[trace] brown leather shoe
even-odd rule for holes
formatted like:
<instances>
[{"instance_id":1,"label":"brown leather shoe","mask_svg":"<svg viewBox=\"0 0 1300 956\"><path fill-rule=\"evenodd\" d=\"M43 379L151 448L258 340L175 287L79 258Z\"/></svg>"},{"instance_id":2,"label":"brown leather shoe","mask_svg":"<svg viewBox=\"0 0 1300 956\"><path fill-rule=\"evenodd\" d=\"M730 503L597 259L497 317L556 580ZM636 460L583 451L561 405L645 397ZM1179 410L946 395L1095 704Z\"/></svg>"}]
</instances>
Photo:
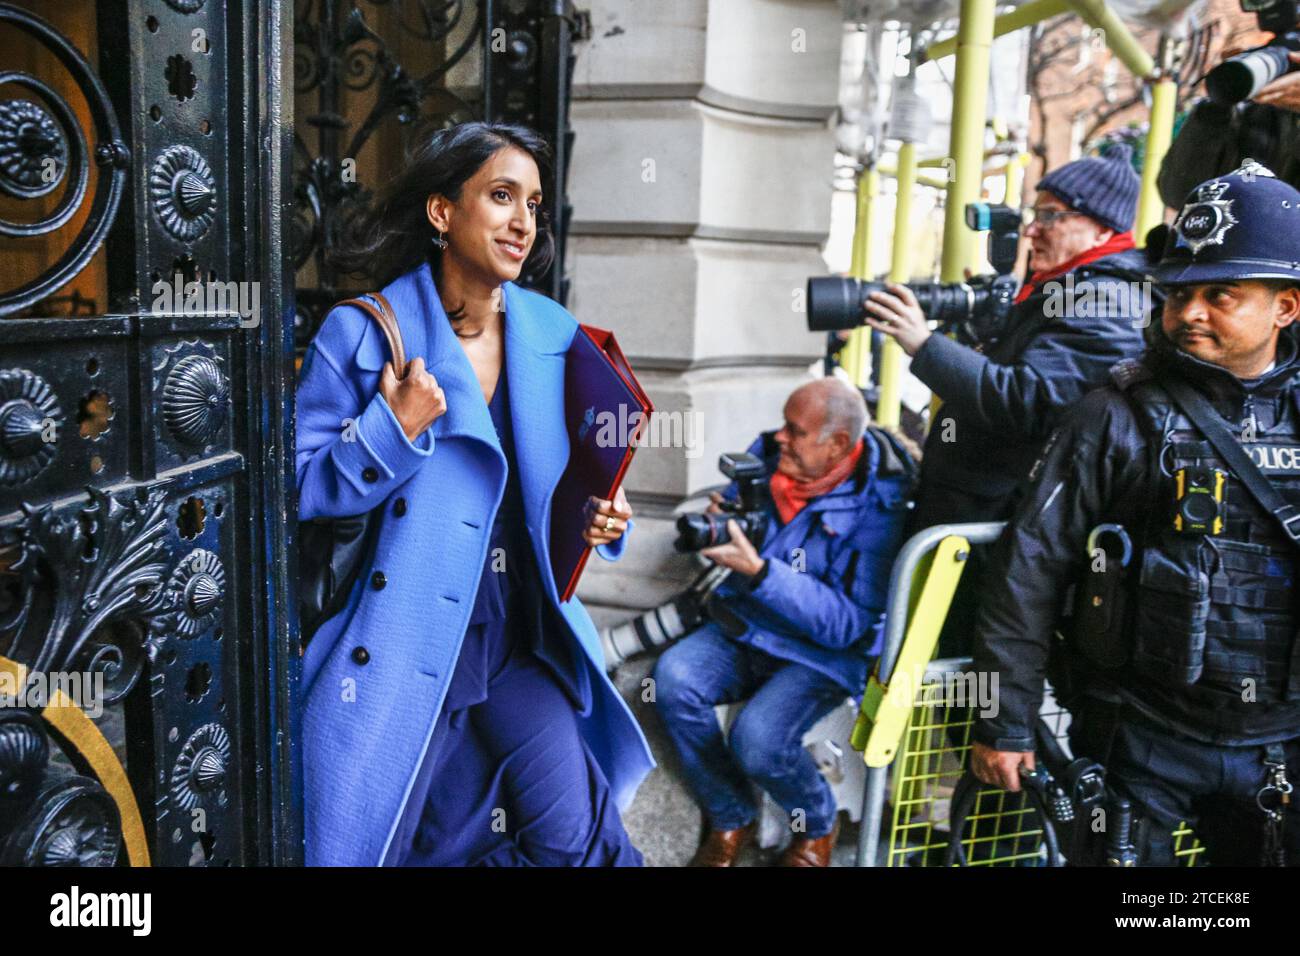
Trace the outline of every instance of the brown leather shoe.
<instances>
[{"instance_id":1,"label":"brown leather shoe","mask_svg":"<svg viewBox=\"0 0 1300 956\"><path fill-rule=\"evenodd\" d=\"M725 831L710 829L689 865L693 867L733 867L740 851L753 840L757 829L757 820L741 828Z\"/></svg>"},{"instance_id":2,"label":"brown leather shoe","mask_svg":"<svg viewBox=\"0 0 1300 956\"><path fill-rule=\"evenodd\" d=\"M833 850L836 844L840 828L840 823L838 815L830 833L818 838L795 837L781 855L778 865L782 867L826 867L830 865Z\"/></svg>"}]
</instances>

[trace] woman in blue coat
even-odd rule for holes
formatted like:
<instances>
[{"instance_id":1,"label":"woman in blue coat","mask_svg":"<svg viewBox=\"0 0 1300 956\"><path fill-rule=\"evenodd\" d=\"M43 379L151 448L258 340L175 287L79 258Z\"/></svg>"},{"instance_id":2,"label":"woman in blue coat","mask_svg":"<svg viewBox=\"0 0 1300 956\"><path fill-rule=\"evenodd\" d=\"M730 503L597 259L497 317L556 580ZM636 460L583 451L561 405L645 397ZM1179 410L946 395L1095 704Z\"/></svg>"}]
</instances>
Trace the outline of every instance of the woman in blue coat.
<instances>
[{"instance_id":1,"label":"woman in blue coat","mask_svg":"<svg viewBox=\"0 0 1300 956\"><path fill-rule=\"evenodd\" d=\"M560 602L548 548L551 521L584 521L584 537L607 561L619 558L632 517L621 489L580 516L551 516L551 496L568 460L563 387L565 355L578 323L561 305L513 284L527 261L544 266L554 247L539 215L546 144L521 127L473 123L438 132L418 142L404 170L349 232L339 264L375 278L395 311L410 362L399 380L378 327L355 306L337 306L327 317L305 357L298 393L297 475L300 519L349 516L381 508L378 538L343 611L321 625L303 656L303 759L306 860L309 865L640 865L619 816L653 762L638 724L605 675L596 629L578 599Z\"/></svg>"}]
</instances>

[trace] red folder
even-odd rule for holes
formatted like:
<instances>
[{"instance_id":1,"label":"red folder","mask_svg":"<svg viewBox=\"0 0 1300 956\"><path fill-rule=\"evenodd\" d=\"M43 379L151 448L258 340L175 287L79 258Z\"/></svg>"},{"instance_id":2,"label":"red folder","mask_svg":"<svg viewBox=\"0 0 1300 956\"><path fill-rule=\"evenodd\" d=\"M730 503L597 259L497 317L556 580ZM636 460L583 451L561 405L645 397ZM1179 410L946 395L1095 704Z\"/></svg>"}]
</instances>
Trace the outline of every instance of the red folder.
<instances>
[{"instance_id":1,"label":"red folder","mask_svg":"<svg viewBox=\"0 0 1300 956\"><path fill-rule=\"evenodd\" d=\"M566 355L565 382L565 422L570 444L570 459L552 497L550 544L552 567L562 602L570 599L592 550L581 536L590 518L584 513L590 495L609 501L623 479L653 408L611 332L581 324Z\"/></svg>"}]
</instances>

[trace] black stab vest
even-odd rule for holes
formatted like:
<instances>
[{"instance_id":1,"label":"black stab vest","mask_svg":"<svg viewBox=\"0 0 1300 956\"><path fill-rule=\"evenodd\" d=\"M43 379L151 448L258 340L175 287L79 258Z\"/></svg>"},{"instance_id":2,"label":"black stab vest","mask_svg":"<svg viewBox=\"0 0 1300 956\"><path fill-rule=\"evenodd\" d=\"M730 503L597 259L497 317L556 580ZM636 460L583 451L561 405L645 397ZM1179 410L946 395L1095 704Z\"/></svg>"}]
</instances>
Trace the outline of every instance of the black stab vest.
<instances>
[{"instance_id":1,"label":"black stab vest","mask_svg":"<svg viewBox=\"0 0 1300 956\"><path fill-rule=\"evenodd\" d=\"M1192 422L1174 404L1156 377L1139 376L1123 388L1133 405L1146 438L1152 492L1134 542L1137 565L1129 576L1128 667L1156 692L1162 711L1173 705L1183 719L1232 741L1272 734L1289 724L1300 736L1300 645L1298 641L1300 549L1286 537L1277 520L1258 504ZM1300 392L1294 378L1256 394L1246 392L1243 404L1221 398L1213 404L1237 434L1254 434L1242 445L1286 500L1300 507ZM1227 474L1224 528L1218 535L1185 533L1174 530L1178 469L1217 469Z\"/></svg>"}]
</instances>

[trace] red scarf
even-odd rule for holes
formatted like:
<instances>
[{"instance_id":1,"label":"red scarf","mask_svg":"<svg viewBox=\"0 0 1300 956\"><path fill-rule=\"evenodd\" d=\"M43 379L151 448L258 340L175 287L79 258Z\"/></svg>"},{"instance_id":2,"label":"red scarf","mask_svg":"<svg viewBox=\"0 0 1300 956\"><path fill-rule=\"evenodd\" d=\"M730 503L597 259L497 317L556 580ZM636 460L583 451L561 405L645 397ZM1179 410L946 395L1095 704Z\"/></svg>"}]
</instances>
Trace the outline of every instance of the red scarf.
<instances>
[{"instance_id":1,"label":"red scarf","mask_svg":"<svg viewBox=\"0 0 1300 956\"><path fill-rule=\"evenodd\" d=\"M1090 262L1115 253L1134 248L1135 244L1131 230L1114 235L1107 241L1075 256L1066 262L1050 270L1035 271L1020 289L1014 300L1017 304L1029 297L1037 288L1047 281L1060 276Z\"/></svg>"},{"instance_id":2,"label":"red scarf","mask_svg":"<svg viewBox=\"0 0 1300 956\"><path fill-rule=\"evenodd\" d=\"M854 470L864 450L864 439L860 438L856 445L844 458L821 477L810 481L800 482L778 471L772 475L770 482L772 497L783 523L787 524L813 499L830 492L847 478Z\"/></svg>"}]
</instances>

